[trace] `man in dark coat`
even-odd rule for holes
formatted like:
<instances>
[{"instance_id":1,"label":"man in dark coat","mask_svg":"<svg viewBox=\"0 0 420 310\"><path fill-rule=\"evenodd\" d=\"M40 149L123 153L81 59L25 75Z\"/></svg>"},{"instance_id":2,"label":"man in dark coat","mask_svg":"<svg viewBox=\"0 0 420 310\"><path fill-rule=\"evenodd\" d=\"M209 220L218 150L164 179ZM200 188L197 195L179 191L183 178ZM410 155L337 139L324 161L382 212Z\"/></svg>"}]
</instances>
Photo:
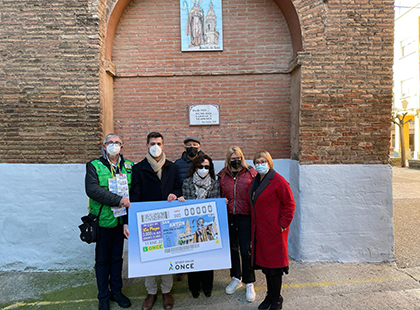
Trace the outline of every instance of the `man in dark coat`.
<instances>
[{"instance_id":1,"label":"man in dark coat","mask_svg":"<svg viewBox=\"0 0 420 310\"><path fill-rule=\"evenodd\" d=\"M203 154L204 154L201 150L201 144L199 139L194 137L188 137L183 141L185 150L182 154L180 158L175 161L175 163L178 168L178 172L182 183L186 178L187 174L192 162L198 155Z\"/></svg>"},{"instance_id":2,"label":"man in dark coat","mask_svg":"<svg viewBox=\"0 0 420 310\"><path fill-rule=\"evenodd\" d=\"M132 177L132 183L130 197L132 202L157 201L165 200L170 201L176 200L185 201L182 196L182 183L179 177L177 166L170 161L166 160L164 150L163 136L157 132L151 132L147 137L147 142L148 152L142 161L133 166ZM148 294L142 305L142 310L150 310L157 298L157 276L149 276L145 278L145 283ZM161 275L162 281L161 286L163 298L163 305L166 310L172 309L174 302L171 294L171 290L173 283L172 275Z\"/></svg>"}]
</instances>

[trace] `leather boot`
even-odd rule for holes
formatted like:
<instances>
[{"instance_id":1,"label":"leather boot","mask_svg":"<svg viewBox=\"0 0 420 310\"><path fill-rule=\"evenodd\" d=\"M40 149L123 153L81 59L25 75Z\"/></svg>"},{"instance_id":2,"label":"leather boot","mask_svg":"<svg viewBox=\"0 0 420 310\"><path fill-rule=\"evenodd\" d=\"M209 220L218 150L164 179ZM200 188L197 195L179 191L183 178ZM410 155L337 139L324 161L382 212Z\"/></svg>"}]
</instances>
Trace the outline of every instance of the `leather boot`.
<instances>
[{"instance_id":1,"label":"leather boot","mask_svg":"<svg viewBox=\"0 0 420 310\"><path fill-rule=\"evenodd\" d=\"M155 301L156 301L157 297L157 295L155 294L148 294L144 301L143 300L142 306L142 310L151 310Z\"/></svg>"},{"instance_id":2,"label":"leather boot","mask_svg":"<svg viewBox=\"0 0 420 310\"><path fill-rule=\"evenodd\" d=\"M268 291L267 294L264 300L263 301L258 307L259 310L265 310L270 309L271 304L272 306L273 300L268 294Z\"/></svg>"},{"instance_id":3,"label":"leather boot","mask_svg":"<svg viewBox=\"0 0 420 310\"><path fill-rule=\"evenodd\" d=\"M280 298L275 299L271 305L270 310L278 310L282 309L283 298L280 295Z\"/></svg>"},{"instance_id":4,"label":"leather boot","mask_svg":"<svg viewBox=\"0 0 420 310\"><path fill-rule=\"evenodd\" d=\"M173 295L172 297L171 292L163 294L162 293L163 301L163 306L165 310L171 310L173 308L174 302Z\"/></svg>"}]
</instances>

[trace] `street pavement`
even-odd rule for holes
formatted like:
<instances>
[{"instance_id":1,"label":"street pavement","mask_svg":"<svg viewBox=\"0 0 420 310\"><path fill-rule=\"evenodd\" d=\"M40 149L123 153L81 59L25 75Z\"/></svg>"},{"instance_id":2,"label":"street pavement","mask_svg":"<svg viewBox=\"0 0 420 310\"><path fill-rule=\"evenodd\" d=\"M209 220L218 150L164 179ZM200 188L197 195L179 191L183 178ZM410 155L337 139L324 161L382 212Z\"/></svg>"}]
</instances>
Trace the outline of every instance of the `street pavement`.
<instances>
[{"instance_id":1,"label":"street pavement","mask_svg":"<svg viewBox=\"0 0 420 310\"><path fill-rule=\"evenodd\" d=\"M395 232L395 262L377 263L306 263L294 261L290 262L290 274L283 277L282 293L284 300L283 309L295 310L324 309L356 309L401 310L420 309L420 249L419 245L420 213L420 170L393 167L394 218ZM0 272L0 309L84 309L97 309L95 277L92 271L56 272ZM175 300L174 309L196 310L241 309L256 309L265 296L265 282L263 274L258 270L255 286L257 295L255 303L248 303L245 298L245 287L240 288L234 295L225 295L224 288L230 281L228 270L220 270L215 272L213 296L206 298L202 293L198 299L193 299L188 291L186 279L174 282L173 293ZM123 291L131 300L133 304L130 309L141 309L141 303L145 296L144 279L140 278L129 279L125 277ZM153 309L163 309L160 295ZM122 309L116 304L111 302L111 310ZM124 265L124 275L127 276L127 266Z\"/></svg>"},{"instance_id":2,"label":"street pavement","mask_svg":"<svg viewBox=\"0 0 420 310\"><path fill-rule=\"evenodd\" d=\"M398 167L393 167L393 194L394 212L395 256L398 267L403 268L420 266L420 170L410 169Z\"/></svg>"}]
</instances>

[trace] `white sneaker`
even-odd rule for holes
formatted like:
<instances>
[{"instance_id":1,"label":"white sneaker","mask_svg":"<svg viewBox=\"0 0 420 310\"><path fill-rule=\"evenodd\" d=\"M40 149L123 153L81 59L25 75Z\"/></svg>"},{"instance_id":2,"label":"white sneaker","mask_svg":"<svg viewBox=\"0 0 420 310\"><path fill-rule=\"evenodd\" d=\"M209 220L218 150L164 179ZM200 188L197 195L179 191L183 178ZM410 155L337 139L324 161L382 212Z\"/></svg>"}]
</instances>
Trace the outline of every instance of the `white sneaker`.
<instances>
[{"instance_id":1,"label":"white sneaker","mask_svg":"<svg viewBox=\"0 0 420 310\"><path fill-rule=\"evenodd\" d=\"M242 282L238 279L234 277L232 277L232 282L227 286L225 290L226 294L233 294L236 290L242 286Z\"/></svg>"},{"instance_id":2,"label":"white sneaker","mask_svg":"<svg viewBox=\"0 0 420 310\"><path fill-rule=\"evenodd\" d=\"M256 294L255 292L253 283L249 283L247 284L246 285L246 300L251 303L251 302L255 301Z\"/></svg>"}]
</instances>

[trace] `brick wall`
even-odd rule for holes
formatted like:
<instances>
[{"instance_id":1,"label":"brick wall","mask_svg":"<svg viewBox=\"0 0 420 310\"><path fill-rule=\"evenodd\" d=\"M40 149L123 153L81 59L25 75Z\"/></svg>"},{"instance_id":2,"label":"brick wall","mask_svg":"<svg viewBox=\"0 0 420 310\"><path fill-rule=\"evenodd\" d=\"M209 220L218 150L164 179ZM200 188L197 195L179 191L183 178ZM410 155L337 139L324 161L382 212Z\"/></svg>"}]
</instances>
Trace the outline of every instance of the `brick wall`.
<instances>
[{"instance_id":1,"label":"brick wall","mask_svg":"<svg viewBox=\"0 0 420 310\"><path fill-rule=\"evenodd\" d=\"M392 98L393 27L393 1L383 0L361 1L330 0L325 4L313 1L295 1L300 18L304 41L304 55L302 55L302 93L300 117L300 162L304 164L386 164L388 160L388 153L390 141Z\"/></svg>"},{"instance_id":2,"label":"brick wall","mask_svg":"<svg viewBox=\"0 0 420 310\"><path fill-rule=\"evenodd\" d=\"M118 79L115 85L115 107L116 130L125 140L124 154L137 162L146 155L146 137L149 131L160 131L165 139L165 151L169 159L174 160L181 156L184 137L195 136L201 138L204 151L214 159L223 159L225 155L228 145L236 144L241 146L247 158L251 159L257 149L267 148L278 158L288 158L290 154L290 107L289 103L290 93L290 85L288 76L282 75L254 75L250 76L226 76L214 77L208 76L161 77L137 79ZM220 126L189 126L188 106L190 102L208 104L220 104Z\"/></svg>"},{"instance_id":3,"label":"brick wall","mask_svg":"<svg viewBox=\"0 0 420 310\"><path fill-rule=\"evenodd\" d=\"M63 1L29 0L25 1L3 0L1 4L0 51L0 162L45 163L62 163L83 162L97 155L101 136L99 98L99 35L98 1Z\"/></svg>"},{"instance_id":4,"label":"brick wall","mask_svg":"<svg viewBox=\"0 0 420 310\"><path fill-rule=\"evenodd\" d=\"M181 52L179 1L132 1L121 19L115 36L112 59L116 66L117 75L114 86L114 106L115 130L127 140L125 154L137 162L145 156L145 137L149 131L160 131L164 135L166 152L170 159L177 159L183 150L182 142L185 137L192 135L202 138L203 150L215 159L224 159L228 145L239 144L249 160L257 150L265 148L269 150L275 158L290 158L290 84L289 63L293 54L290 36L284 17L276 4L271 0L223 0L223 24L224 52ZM189 126L188 109L189 104L208 104L220 104L220 126Z\"/></svg>"},{"instance_id":5,"label":"brick wall","mask_svg":"<svg viewBox=\"0 0 420 310\"><path fill-rule=\"evenodd\" d=\"M114 42L113 56L118 76L115 80L115 129L128 141L126 151L137 161L144 155L144 136L151 130L160 130L164 133L171 159L177 158L182 150L180 144L185 135L193 134L202 137L205 150L216 159L222 159L226 149L223 140L242 145L248 158L260 147L269 149L276 158L294 158L305 164L386 164L388 159L390 120L392 93L393 1L381 0L364 1L346 0L329 0L325 3L317 0L293 1L300 19L304 48L297 58L301 66L298 77L290 78L290 62L293 58L290 35L284 17L273 0L223 0L224 52L180 53L179 1L141 1L133 0L121 19ZM98 154L101 135L100 77L103 72L103 41L105 33L105 18L117 0L52 1L38 0L15 1L2 0L0 26L0 162L47 163L85 162ZM210 101L221 105L221 126L188 127L187 106L191 103L206 103ZM295 105L294 124L291 124L290 108L291 96ZM157 114L177 119L168 125ZM290 154L290 130L291 126L293 139L297 142ZM301 92L301 101L291 95L291 89ZM130 119L125 116L130 113L138 113Z\"/></svg>"}]
</instances>

